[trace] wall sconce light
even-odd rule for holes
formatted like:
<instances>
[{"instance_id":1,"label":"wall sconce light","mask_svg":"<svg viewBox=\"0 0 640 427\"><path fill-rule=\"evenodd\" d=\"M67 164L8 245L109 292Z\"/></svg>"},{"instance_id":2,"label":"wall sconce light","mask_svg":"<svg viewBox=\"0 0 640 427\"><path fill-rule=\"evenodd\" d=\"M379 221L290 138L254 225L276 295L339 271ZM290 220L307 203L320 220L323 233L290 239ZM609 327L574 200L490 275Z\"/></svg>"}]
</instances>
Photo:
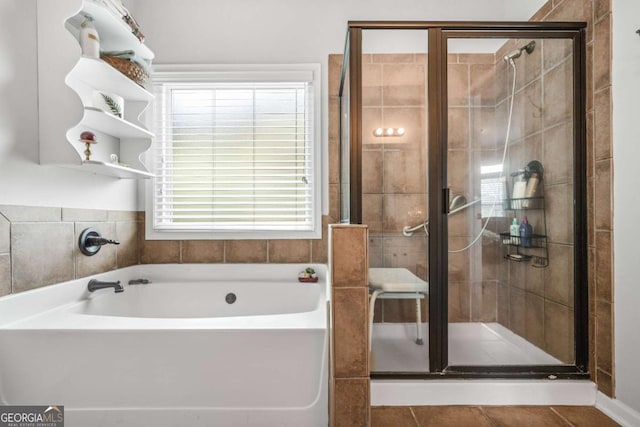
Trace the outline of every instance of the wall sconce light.
<instances>
[{"instance_id":1,"label":"wall sconce light","mask_svg":"<svg viewBox=\"0 0 640 427\"><path fill-rule=\"evenodd\" d=\"M399 128L386 128L386 129L379 127L380 128L376 128L373 132L374 136L379 137L384 137L393 136L397 137L402 136L405 134L405 129L401 127Z\"/></svg>"}]
</instances>

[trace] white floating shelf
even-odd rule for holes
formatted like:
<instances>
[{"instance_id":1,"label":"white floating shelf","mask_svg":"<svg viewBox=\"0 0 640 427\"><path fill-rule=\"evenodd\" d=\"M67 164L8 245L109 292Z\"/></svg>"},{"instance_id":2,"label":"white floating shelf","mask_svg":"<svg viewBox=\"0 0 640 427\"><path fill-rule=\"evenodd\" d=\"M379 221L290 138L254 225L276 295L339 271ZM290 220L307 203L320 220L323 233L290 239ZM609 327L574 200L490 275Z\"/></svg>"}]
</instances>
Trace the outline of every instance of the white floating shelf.
<instances>
[{"instance_id":1,"label":"white floating shelf","mask_svg":"<svg viewBox=\"0 0 640 427\"><path fill-rule=\"evenodd\" d=\"M89 0L85 0L82 11L90 15L94 18L94 23L100 39L100 47L102 51L125 50L134 50L137 56L150 60L154 58L153 52L132 33L130 28L121 18L116 16L100 4L95 3Z\"/></svg>"},{"instance_id":2,"label":"white floating shelf","mask_svg":"<svg viewBox=\"0 0 640 427\"><path fill-rule=\"evenodd\" d=\"M84 160L81 165L66 165L68 166L85 172L125 179L148 179L154 176L152 173L116 164L91 160L88 161Z\"/></svg>"},{"instance_id":3,"label":"white floating shelf","mask_svg":"<svg viewBox=\"0 0 640 427\"><path fill-rule=\"evenodd\" d=\"M81 125L95 129L118 138L153 138L153 133L149 131L120 118L96 108L90 107L85 107L85 112L82 120Z\"/></svg>"},{"instance_id":4,"label":"white floating shelf","mask_svg":"<svg viewBox=\"0 0 640 427\"><path fill-rule=\"evenodd\" d=\"M152 94L101 59L85 57L81 57L69 76L69 80L74 79L82 82L89 86L98 88L102 91L109 93L114 93L121 96L126 100L151 102L154 98Z\"/></svg>"}]
</instances>

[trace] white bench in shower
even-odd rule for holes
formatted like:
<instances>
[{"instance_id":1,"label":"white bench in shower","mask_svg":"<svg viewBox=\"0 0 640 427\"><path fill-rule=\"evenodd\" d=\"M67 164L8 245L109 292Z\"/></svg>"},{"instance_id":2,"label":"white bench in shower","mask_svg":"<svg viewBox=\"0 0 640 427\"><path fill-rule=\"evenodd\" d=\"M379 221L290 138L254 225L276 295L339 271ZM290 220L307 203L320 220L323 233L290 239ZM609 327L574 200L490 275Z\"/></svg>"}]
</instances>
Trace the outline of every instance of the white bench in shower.
<instances>
[{"instance_id":1,"label":"white bench in shower","mask_svg":"<svg viewBox=\"0 0 640 427\"><path fill-rule=\"evenodd\" d=\"M374 314L375 301L378 299L416 299L416 344L423 345L421 321L421 301L428 293L428 283L415 275L405 268L369 268L369 288L371 293L370 297L369 320L369 349L371 350L372 333Z\"/></svg>"}]
</instances>

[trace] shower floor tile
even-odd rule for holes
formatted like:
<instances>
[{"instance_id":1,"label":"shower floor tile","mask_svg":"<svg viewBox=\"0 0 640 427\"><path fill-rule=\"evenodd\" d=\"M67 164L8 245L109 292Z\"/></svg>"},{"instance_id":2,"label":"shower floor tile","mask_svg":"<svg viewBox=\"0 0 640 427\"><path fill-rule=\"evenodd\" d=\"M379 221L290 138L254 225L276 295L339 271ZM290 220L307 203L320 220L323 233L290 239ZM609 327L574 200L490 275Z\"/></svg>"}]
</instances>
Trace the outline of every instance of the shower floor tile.
<instances>
[{"instance_id":1,"label":"shower floor tile","mask_svg":"<svg viewBox=\"0 0 640 427\"><path fill-rule=\"evenodd\" d=\"M449 365L509 365L532 364L560 364L560 361L514 333L497 323L449 323ZM373 325L372 342L372 371L393 372L421 372L428 371L428 323L423 323L423 335L424 345L415 344L416 332L416 323L379 323Z\"/></svg>"}]
</instances>

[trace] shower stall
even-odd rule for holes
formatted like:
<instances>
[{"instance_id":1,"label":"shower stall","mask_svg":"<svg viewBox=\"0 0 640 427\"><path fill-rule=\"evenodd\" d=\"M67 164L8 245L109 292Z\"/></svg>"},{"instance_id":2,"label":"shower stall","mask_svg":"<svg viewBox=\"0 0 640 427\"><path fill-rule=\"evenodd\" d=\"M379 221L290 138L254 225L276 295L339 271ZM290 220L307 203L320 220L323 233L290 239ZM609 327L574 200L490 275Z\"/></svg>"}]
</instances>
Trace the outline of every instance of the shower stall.
<instances>
[{"instance_id":1,"label":"shower stall","mask_svg":"<svg viewBox=\"0 0 640 427\"><path fill-rule=\"evenodd\" d=\"M586 186L585 44L583 23L526 23L350 22L342 65L339 102L332 107L340 110L340 221L368 225L369 234L371 370L373 378L516 377L585 378L588 374L587 231Z\"/></svg>"}]
</instances>

